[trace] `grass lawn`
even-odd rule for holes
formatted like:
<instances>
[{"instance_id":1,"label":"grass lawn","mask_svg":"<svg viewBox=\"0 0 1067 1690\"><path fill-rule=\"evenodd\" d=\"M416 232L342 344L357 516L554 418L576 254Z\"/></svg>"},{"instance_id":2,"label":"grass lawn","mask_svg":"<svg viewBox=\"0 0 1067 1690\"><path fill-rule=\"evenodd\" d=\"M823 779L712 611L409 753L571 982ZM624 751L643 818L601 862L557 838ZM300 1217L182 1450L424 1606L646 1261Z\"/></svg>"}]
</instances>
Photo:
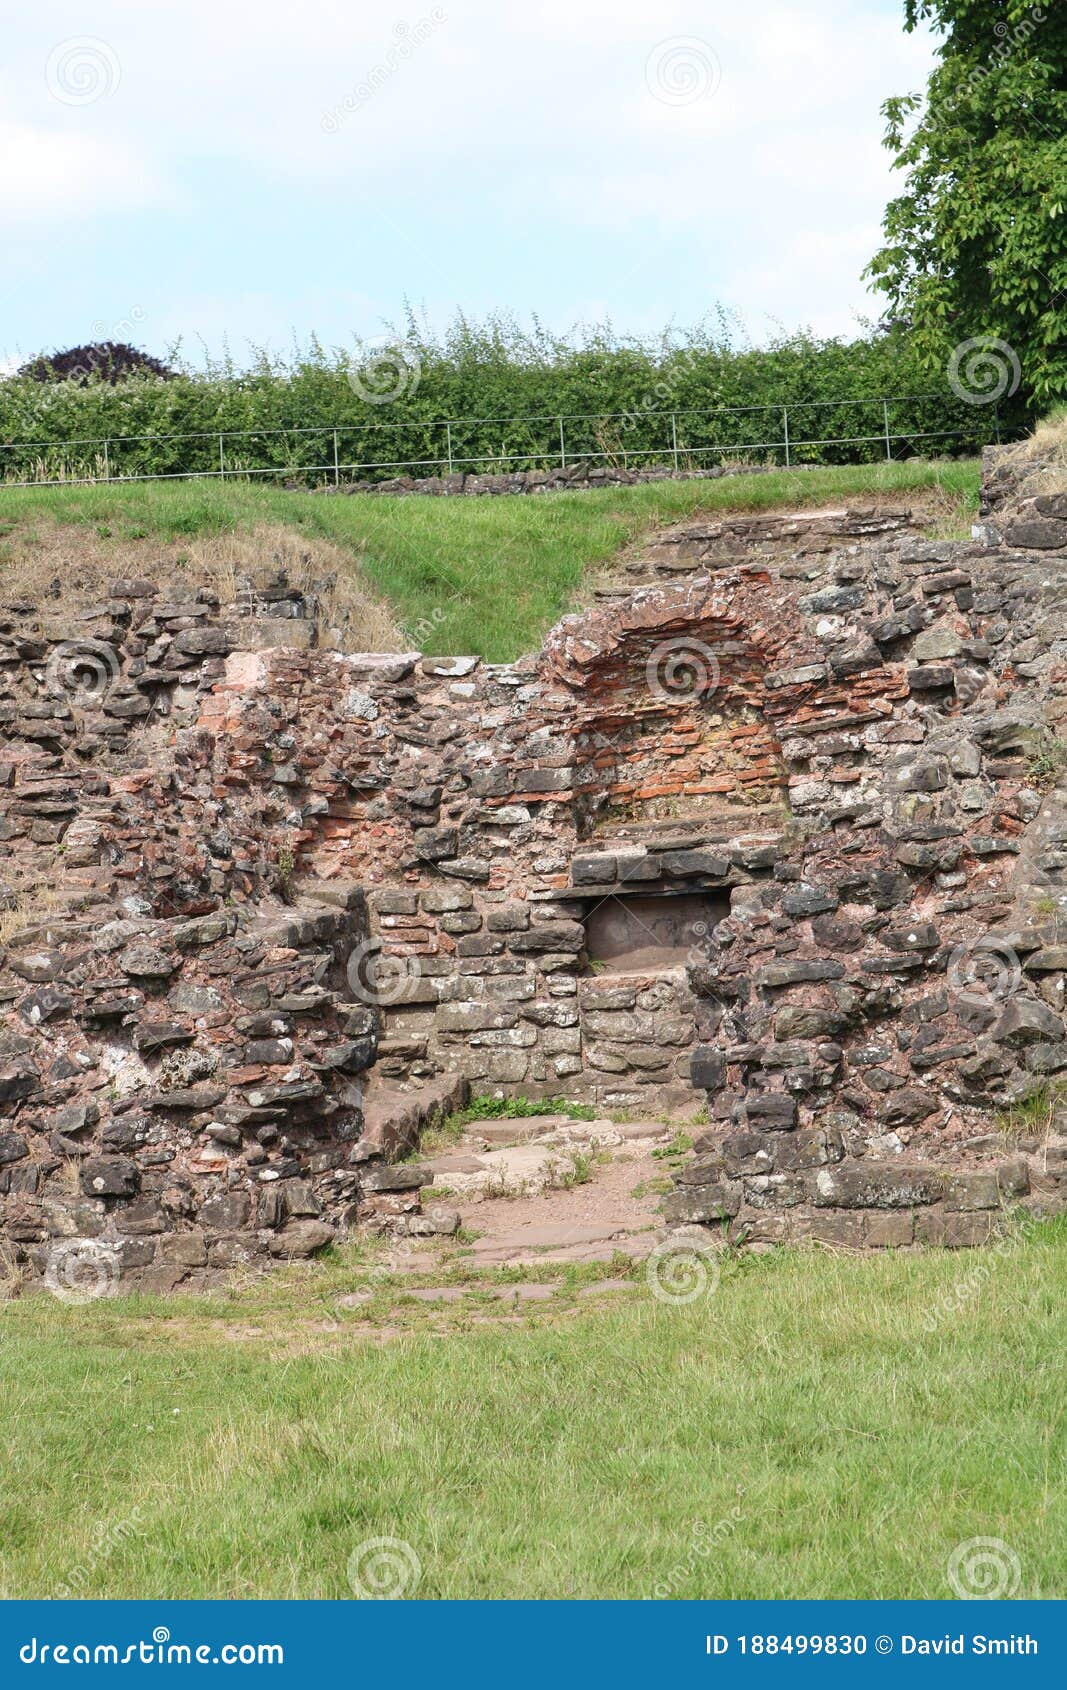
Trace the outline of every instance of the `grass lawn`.
<instances>
[{"instance_id":1,"label":"grass lawn","mask_svg":"<svg viewBox=\"0 0 1067 1690\"><path fill-rule=\"evenodd\" d=\"M0 1495L0 1595L126 1597L349 1597L346 1569L352 1550L375 1536L401 1539L421 1562L420 1597L951 1597L945 1568L955 1547L977 1537L1001 1538L1020 1559L1022 1596L1063 1595L1067 1565L1067 1393L1062 1344L1067 1285L1067 1228L1049 1224L1003 1252L892 1254L862 1260L803 1250L726 1261L718 1290L683 1308L655 1302L641 1277L613 1297L579 1294L597 1270L573 1268L549 1303L529 1303L511 1320L489 1312L485 1278L462 1306L404 1302L417 1277L368 1280L368 1258L335 1258L215 1298L126 1299L69 1307L37 1294L0 1309L0 1367L7 1469ZM424 1283L462 1285L469 1272L459 1254ZM337 1309L336 1296L368 1283L378 1287L361 1308ZM531 1277L561 1279L547 1264Z\"/></svg>"},{"instance_id":2,"label":"grass lawn","mask_svg":"<svg viewBox=\"0 0 1067 1690\"><path fill-rule=\"evenodd\" d=\"M434 654L476 653L494 661L508 661L537 647L545 630L569 608L585 571L602 566L653 526L701 511L757 510L778 504L823 504L849 494L902 494L921 489L942 488L945 510L978 505L978 462L908 462L832 467L704 482L663 482L632 487L535 496L451 498L354 496L321 497L238 481L174 481L117 486L23 489L0 487L0 580L6 533L8 554L21 535L44 523L74 524L119 541L194 537L269 523L334 542L350 555L353 569L393 606L396 617L418 647Z\"/></svg>"}]
</instances>

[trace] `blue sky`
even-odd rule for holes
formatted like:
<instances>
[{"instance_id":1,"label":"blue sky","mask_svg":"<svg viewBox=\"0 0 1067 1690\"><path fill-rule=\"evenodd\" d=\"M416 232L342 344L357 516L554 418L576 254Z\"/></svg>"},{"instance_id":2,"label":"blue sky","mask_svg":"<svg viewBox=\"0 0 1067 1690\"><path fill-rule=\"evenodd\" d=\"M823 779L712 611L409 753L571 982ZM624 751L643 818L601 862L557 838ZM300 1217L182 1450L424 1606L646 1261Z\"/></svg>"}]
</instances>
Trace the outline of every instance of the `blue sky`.
<instances>
[{"instance_id":1,"label":"blue sky","mask_svg":"<svg viewBox=\"0 0 1067 1690\"><path fill-rule=\"evenodd\" d=\"M824 0L743 7L730 0L650 6L646 0L441 1L306 0L43 3L8 16L0 84L0 211L4 234L0 368L38 351L98 338L130 339L160 353L179 336L195 360L200 338L217 352L226 334L239 360L253 341L283 349L315 330L329 345L374 336L400 317L405 297L439 327L456 311L535 313L557 331L609 317L620 331L643 334L695 321L721 303L759 341L779 324L846 334L879 309L860 281L893 183L878 107L886 95L921 87L932 58L929 38L903 35L901 0Z\"/></svg>"}]
</instances>

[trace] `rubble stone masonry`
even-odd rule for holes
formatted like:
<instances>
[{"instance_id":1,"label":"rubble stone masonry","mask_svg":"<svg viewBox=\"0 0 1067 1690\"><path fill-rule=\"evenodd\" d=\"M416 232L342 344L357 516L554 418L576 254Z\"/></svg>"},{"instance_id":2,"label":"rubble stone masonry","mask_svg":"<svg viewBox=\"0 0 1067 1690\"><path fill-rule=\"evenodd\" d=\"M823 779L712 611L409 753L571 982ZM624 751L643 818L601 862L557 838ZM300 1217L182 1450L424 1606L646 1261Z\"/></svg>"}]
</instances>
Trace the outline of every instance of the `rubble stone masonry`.
<instances>
[{"instance_id":1,"label":"rubble stone masonry","mask_svg":"<svg viewBox=\"0 0 1067 1690\"><path fill-rule=\"evenodd\" d=\"M810 1235L846 1246L981 1243L1012 1205L1040 1214L1059 1206L1067 1172L1054 1095L1067 1065L1067 588L1067 494L1017 499L991 453L987 518L970 544L924 540L901 511L726 519L673 529L603 585L592 607L557 624L538 656L513 664L322 650L313 603L280 583L222 606L212 593L128 580L57 629L41 606L7 602L0 613L0 811L8 911L0 971L0 1247L20 1275L54 1274L64 1241L94 1241L102 1260L149 1286L201 1285L237 1264L308 1255L353 1225L411 1226L422 1172L390 1161L366 1117L375 1086L415 1091L457 1074L478 1090L587 1098L606 1111L663 1112L706 1096L708 1122L665 1210L667 1222L759 1244ZM621 904L634 931L680 894L687 900L634 958L590 959L591 912ZM993 1112L1027 1103L1032 1127L1006 1138Z\"/></svg>"}]
</instances>

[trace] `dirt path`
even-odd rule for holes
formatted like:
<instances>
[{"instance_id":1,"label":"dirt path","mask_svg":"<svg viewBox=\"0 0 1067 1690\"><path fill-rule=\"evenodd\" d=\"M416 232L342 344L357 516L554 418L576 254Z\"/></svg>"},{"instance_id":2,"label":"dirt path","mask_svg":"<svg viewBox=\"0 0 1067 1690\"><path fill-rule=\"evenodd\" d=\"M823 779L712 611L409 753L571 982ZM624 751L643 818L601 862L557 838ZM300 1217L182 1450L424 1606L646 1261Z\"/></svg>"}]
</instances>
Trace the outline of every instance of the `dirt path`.
<instances>
[{"instance_id":1,"label":"dirt path","mask_svg":"<svg viewBox=\"0 0 1067 1690\"><path fill-rule=\"evenodd\" d=\"M474 1238L472 1266L529 1265L541 1262L610 1262L617 1253L641 1260L652 1249L661 1230L660 1200L670 1183L667 1155L675 1130L659 1122L575 1121L562 1116L473 1123L452 1150L427 1162L434 1174L434 1194L424 1196L424 1207L437 1203L457 1207L465 1233Z\"/></svg>"}]
</instances>

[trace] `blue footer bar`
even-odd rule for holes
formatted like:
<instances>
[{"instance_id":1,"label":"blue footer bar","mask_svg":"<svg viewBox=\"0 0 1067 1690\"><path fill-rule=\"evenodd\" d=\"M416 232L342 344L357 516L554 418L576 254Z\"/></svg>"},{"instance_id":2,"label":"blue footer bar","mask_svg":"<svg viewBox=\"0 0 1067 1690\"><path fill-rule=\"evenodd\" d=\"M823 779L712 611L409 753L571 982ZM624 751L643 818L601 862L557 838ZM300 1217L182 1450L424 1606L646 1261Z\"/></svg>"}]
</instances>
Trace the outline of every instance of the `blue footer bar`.
<instances>
[{"instance_id":1,"label":"blue footer bar","mask_svg":"<svg viewBox=\"0 0 1067 1690\"><path fill-rule=\"evenodd\" d=\"M1063 1685L1067 1604L1049 1601L870 1602L397 1602L212 1601L162 1602L33 1601L0 1603L0 1684L142 1679L245 1683L256 1678L279 1687L319 1681L342 1685L425 1683L434 1690L503 1686L510 1690L559 1690L572 1685L651 1690L663 1684L716 1686L898 1683Z\"/></svg>"}]
</instances>

